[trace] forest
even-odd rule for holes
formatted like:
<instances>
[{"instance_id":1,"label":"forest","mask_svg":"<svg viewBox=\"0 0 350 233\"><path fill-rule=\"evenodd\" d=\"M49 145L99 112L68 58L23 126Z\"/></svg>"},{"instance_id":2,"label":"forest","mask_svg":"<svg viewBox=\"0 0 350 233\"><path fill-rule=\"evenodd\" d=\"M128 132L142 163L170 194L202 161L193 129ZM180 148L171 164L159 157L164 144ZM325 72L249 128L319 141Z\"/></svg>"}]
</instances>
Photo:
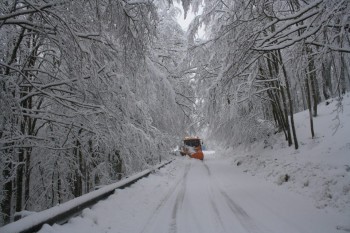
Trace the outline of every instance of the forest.
<instances>
[{"instance_id":1,"label":"forest","mask_svg":"<svg viewBox=\"0 0 350 233\"><path fill-rule=\"evenodd\" d=\"M197 15L185 32L175 19L181 12L171 0L79 0L75 1L57 0L2 0L0 4L0 222L0 227L30 212L40 211L60 204L89 192L102 185L106 185L166 160L184 136L196 134L221 147L245 145L259 140L263 141L273 134L282 131L288 144L298 150L298 133L295 128L293 114L308 109L310 125L310 137L314 137L317 127L312 120L318 116L318 104L334 97L337 101L337 111L342 112L342 97L350 88L350 4L348 0L174 0L182 5L185 15L191 13ZM204 37L198 37L198 31L204 28Z\"/></svg>"}]
</instances>

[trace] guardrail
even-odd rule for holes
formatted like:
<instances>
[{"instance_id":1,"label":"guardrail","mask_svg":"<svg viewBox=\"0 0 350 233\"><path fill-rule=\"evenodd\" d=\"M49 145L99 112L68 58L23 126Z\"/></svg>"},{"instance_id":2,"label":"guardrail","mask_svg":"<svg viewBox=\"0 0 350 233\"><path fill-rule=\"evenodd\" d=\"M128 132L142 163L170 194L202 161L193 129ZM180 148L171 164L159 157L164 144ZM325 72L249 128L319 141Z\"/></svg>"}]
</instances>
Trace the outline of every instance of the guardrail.
<instances>
[{"instance_id":1,"label":"guardrail","mask_svg":"<svg viewBox=\"0 0 350 233\"><path fill-rule=\"evenodd\" d=\"M104 199L114 193L116 189L121 189L127 187L131 185L140 179L147 176L154 171L172 162L174 160L169 160L158 165L151 169L148 169L132 176L115 183L105 186L99 189L86 194L66 202L62 204L40 212L32 214L21 219L17 221L6 225L0 228L0 232L5 233L15 233L34 232L39 231L44 224L51 224L57 223L62 224L66 222L72 217L77 215L84 209L91 206L99 201Z\"/></svg>"}]
</instances>

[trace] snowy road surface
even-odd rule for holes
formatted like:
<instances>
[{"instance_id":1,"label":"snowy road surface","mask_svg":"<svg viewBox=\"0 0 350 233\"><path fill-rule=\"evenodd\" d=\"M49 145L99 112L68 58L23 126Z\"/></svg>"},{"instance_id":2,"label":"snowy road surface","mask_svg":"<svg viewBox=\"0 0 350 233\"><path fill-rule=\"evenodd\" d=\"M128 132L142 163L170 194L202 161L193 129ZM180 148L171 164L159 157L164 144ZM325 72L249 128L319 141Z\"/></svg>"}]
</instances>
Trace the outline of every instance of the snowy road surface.
<instances>
[{"instance_id":1,"label":"snowy road surface","mask_svg":"<svg viewBox=\"0 0 350 233\"><path fill-rule=\"evenodd\" d=\"M310 232L319 233L346 232L341 229L350 218L341 214L315 208L311 200L291 192L279 186L267 182L257 177L251 177L230 164L229 160L221 158L212 153L205 153L205 162L187 158L179 158L161 170L139 181L130 187L123 190L119 190L107 199L98 203L90 209L85 209L81 216L72 219L65 225L44 226L40 232L44 233L49 232L82 232L158 233L197 233L214 233L218 232L251 233L306 233Z\"/></svg>"}]
</instances>

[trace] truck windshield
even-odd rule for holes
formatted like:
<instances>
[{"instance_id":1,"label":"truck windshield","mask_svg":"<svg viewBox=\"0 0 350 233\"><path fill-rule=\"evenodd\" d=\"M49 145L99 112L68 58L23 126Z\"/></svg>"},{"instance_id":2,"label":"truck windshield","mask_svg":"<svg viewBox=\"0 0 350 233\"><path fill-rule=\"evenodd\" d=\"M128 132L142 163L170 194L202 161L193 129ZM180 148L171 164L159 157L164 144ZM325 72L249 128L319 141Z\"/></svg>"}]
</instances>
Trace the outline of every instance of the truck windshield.
<instances>
[{"instance_id":1,"label":"truck windshield","mask_svg":"<svg viewBox=\"0 0 350 233\"><path fill-rule=\"evenodd\" d=\"M200 140L198 139L194 139L190 140L184 140L184 144L187 146L194 147L200 146Z\"/></svg>"}]
</instances>

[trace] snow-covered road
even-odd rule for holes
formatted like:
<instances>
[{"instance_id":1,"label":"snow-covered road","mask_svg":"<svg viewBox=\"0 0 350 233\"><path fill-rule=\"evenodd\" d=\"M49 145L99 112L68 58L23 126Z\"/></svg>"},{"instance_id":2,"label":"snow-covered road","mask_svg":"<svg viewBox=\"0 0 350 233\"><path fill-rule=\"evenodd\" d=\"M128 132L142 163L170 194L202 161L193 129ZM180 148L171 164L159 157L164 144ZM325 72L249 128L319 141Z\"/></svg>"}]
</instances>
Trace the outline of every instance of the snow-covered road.
<instances>
[{"instance_id":1,"label":"snow-covered road","mask_svg":"<svg viewBox=\"0 0 350 233\"><path fill-rule=\"evenodd\" d=\"M179 158L161 170L139 181L130 187L122 190L118 190L106 200L98 203L90 209L85 209L81 216L72 219L65 225L44 226L40 233L53 232L85 232L162 233L190 232L211 233L217 232L254 233L305 233L309 232L320 233L345 232L338 228L347 223L346 216L315 208L311 200L291 192L283 188L267 182L257 177L253 177L230 165L229 160L219 157L212 152L206 152L204 162L198 160L186 158Z\"/></svg>"}]
</instances>

